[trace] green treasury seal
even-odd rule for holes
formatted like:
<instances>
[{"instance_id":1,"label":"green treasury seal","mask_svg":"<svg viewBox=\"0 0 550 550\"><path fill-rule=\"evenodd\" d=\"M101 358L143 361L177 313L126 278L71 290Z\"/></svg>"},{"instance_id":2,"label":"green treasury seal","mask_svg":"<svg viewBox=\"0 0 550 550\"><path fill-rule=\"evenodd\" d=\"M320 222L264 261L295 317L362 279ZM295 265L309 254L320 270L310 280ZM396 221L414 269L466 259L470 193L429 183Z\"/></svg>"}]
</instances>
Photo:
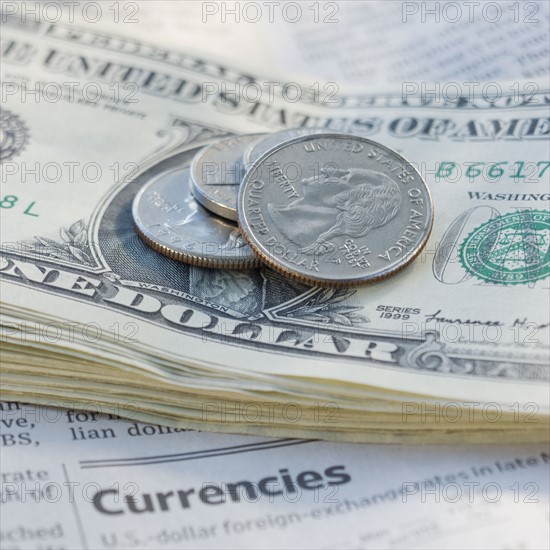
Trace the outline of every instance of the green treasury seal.
<instances>
[{"instance_id":1,"label":"green treasury seal","mask_svg":"<svg viewBox=\"0 0 550 550\"><path fill-rule=\"evenodd\" d=\"M550 212L527 209L500 216L482 224L469 234L460 246L459 259L463 267L474 276L484 281L499 284L521 284L533 282L547 277L550 272L550 254L549 250L550 232Z\"/></svg>"}]
</instances>

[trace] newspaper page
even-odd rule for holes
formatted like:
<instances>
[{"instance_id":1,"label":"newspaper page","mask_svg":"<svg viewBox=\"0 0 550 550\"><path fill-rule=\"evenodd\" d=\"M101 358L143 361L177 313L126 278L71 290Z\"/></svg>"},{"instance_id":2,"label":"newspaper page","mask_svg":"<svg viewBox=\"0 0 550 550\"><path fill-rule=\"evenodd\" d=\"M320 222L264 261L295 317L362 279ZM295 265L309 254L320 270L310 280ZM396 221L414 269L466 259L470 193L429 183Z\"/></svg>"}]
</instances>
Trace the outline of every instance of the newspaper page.
<instances>
[{"instance_id":1,"label":"newspaper page","mask_svg":"<svg viewBox=\"0 0 550 550\"><path fill-rule=\"evenodd\" d=\"M182 430L118 419L116 409L100 412L96 406L81 411L2 402L0 415L2 469L0 542L4 550L34 549L223 548L336 548L343 549L448 548L505 549L544 548L549 537L549 455L547 446L423 446L345 445L295 439L270 439Z\"/></svg>"},{"instance_id":2,"label":"newspaper page","mask_svg":"<svg viewBox=\"0 0 550 550\"><path fill-rule=\"evenodd\" d=\"M438 90L434 83L448 86L449 97L466 92L465 82L471 85L520 79L532 80L546 78L548 73L550 7L547 1L530 1L522 2L416 1L390 2L360 1L348 2L301 3L298 15L287 7L286 20L280 16L265 37L276 63L282 64L292 59L292 67L298 74L321 77L369 89L377 86L400 88L424 83L432 94ZM215 9L204 6L205 17L213 21L222 14L208 14ZM290 24L292 17L298 19Z\"/></svg>"},{"instance_id":3,"label":"newspaper page","mask_svg":"<svg viewBox=\"0 0 550 550\"><path fill-rule=\"evenodd\" d=\"M548 73L550 6L545 0L484 2L454 1L385 1L367 0L352 1L250 2L226 1L160 2L139 2L139 14L133 26L120 26L108 21L108 28L131 35L139 28L140 38L154 41L162 33L164 45L202 52L259 74L289 74L298 79L324 79L342 86L360 87L364 91L401 88L406 83L425 83L434 94L434 82L454 85L448 96L468 90L462 83L480 83L544 79ZM128 17L132 8L126 7Z\"/></svg>"}]
</instances>

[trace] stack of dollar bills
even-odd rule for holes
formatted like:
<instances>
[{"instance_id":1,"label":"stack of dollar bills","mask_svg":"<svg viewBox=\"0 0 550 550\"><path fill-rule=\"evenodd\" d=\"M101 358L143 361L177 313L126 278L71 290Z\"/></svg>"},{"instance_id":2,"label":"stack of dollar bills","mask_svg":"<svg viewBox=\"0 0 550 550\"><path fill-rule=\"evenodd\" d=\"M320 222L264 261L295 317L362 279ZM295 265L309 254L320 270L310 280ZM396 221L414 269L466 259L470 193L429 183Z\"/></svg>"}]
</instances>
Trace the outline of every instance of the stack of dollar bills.
<instances>
[{"instance_id":1,"label":"stack of dollar bills","mask_svg":"<svg viewBox=\"0 0 550 550\"><path fill-rule=\"evenodd\" d=\"M1 113L1 275L2 399L97 410L147 422L193 429L354 442L524 442L549 440L548 292L549 252L547 87L538 86L526 104L514 93L490 100L474 95L463 102L431 105L392 94L341 95L336 107L307 100L290 103L276 93L271 102L226 102L216 93L202 102L196 92L208 80L236 85L245 78L236 70L205 61L193 62L180 53L177 62L93 39L94 28L76 35L62 26L7 25L3 28L2 75L4 101ZM203 148L231 135L263 134L299 126L363 136L398 152L424 177L434 202L433 230L424 249L406 269L377 283L353 288L326 288L288 277L262 263L252 269L211 269L175 260L146 245L135 230L131 209L135 196L161 173L186 170ZM361 152L383 172L403 181L412 175L400 161L378 149L365 147ZM296 159L302 171L289 171L297 189L324 167ZM121 79L139 80L134 102L121 100L113 91ZM181 206L157 196L155 206L169 214ZM298 231L302 220L288 216Z\"/></svg>"}]
</instances>

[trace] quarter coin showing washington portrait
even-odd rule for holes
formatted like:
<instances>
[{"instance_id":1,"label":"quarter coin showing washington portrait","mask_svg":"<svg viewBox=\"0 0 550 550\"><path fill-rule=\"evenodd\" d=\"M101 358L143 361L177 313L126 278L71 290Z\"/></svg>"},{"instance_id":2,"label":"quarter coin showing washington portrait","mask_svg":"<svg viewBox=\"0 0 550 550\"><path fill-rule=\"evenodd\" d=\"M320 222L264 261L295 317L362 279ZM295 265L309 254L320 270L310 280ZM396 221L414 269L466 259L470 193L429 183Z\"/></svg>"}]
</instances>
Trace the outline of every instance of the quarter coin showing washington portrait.
<instances>
[{"instance_id":1,"label":"quarter coin showing washington portrait","mask_svg":"<svg viewBox=\"0 0 550 550\"><path fill-rule=\"evenodd\" d=\"M252 134L250 135L234 136L220 140L206 147L195 156L191 165L191 175L192 191L197 201L214 213L233 221L237 221L236 203L240 184L244 176L245 170L244 151L253 143L265 134Z\"/></svg>"},{"instance_id":2,"label":"quarter coin showing washington portrait","mask_svg":"<svg viewBox=\"0 0 550 550\"><path fill-rule=\"evenodd\" d=\"M133 220L138 233L144 242L162 254L174 259L198 266L228 269L242 269L258 267L260 263L242 237L236 224L225 220L208 211L195 201L190 188L189 167L162 171L140 190L135 197L132 208Z\"/></svg>"},{"instance_id":3,"label":"quarter coin showing washington portrait","mask_svg":"<svg viewBox=\"0 0 550 550\"><path fill-rule=\"evenodd\" d=\"M281 144L264 154L246 175L240 189L238 208L241 231L253 250L270 267L298 281L326 287L344 287L370 283L389 277L411 263L427 242L433 224L433 207L429 191L421 176L409 162L391 149L368 139L352 135L326 133L299 137Z\"/></svg>"}]
</instances>

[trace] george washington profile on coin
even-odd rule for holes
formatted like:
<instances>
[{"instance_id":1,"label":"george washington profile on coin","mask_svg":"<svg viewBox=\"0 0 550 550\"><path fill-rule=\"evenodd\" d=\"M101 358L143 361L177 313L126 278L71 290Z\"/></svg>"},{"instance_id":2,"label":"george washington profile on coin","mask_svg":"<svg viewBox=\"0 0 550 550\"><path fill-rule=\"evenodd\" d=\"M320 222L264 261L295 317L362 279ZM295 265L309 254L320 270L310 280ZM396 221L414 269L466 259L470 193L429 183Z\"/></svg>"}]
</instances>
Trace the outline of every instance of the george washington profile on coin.
<instances>
[{"instance_id":1,"label":"george washington profile on coin","mask_svg":"<svg viewBox=\"0 0 550 550\"><path fill-rule=\"evenodd\" d=\"M354 238L364 237L372 230L383 226L396 217L401 206L402 198L397 184L383 173L367 169L351 168L347 170L321 170L319 177L304 178L301 183L303 195L287 205L268 205L268 212L274 223L279 226L289 240L297 244L312 239L311 243L300 250L306 254L317 254L321 255L334 250L333 238L343 236ZM304 219L308 219L309 223L304 225Z\"/></svg>"}]
</instances>

